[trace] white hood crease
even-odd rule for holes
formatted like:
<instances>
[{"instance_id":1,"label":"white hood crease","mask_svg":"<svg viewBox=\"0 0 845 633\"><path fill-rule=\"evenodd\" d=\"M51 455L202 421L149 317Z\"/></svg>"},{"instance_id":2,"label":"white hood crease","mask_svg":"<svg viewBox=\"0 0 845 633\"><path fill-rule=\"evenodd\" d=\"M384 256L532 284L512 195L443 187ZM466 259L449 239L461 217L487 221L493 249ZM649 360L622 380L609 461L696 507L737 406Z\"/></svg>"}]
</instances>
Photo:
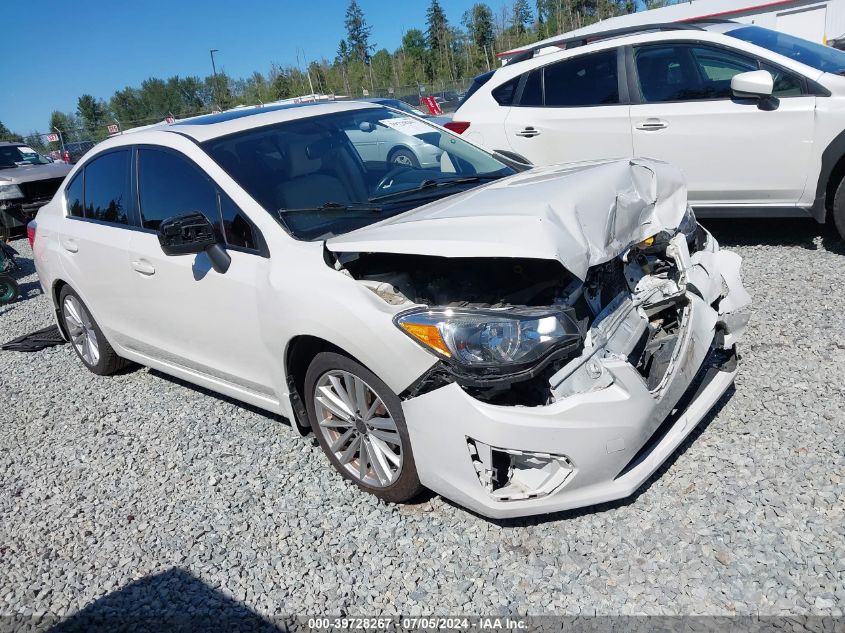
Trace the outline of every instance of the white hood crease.
<instances>
[{"instance_id":1,"label":"white hood crease","mask_svg":"<svg viewBox=\"0 0 845 633\"><path fill-rule=\"evenodd\" d=\"M626 159L537 168L437 201L369 226L328 240L327 249L336 252L375 252L456 257L496 257L556 259L583 281L589 268L617 257L631 246L663 230L674 230L683 218L687 205L687 191L681 172L668 164L650 159Z\"/></svg>"}]
</instances>

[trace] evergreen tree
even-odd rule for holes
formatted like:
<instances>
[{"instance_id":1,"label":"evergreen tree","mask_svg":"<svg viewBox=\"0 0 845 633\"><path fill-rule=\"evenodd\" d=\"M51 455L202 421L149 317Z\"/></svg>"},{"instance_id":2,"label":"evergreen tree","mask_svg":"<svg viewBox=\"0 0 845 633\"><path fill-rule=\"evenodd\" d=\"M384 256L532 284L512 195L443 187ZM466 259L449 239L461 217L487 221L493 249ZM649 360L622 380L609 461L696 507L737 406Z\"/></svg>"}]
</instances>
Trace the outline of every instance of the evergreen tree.
<instances>
[{"instance_id":1,"label":"evergreen tree","mask_svg":"<svg viewBox=\"0 0 845 633\"><path fill-rule=\"evenodd\" d=\"M517 35L521 35L525 34L532 23L533 18L528 0L515 0L512 11L511 19L513 28Z\"/></svg>"},{"instance_id":2,"label":"evergreen tree","mask_svg":"<svg viewBox=\"0 0 845 633\"><path fill-rule=\"evenodd\" d=\"M494 17L491 9L486 3L476 3L465 18L464 23L468 30L470 39L475 46L482 50L493 49L495 41L494 28Z\"/></svg>"},{"instance_id":3,"label":"evergreen tree","mask_svg":"<svg viewBox=\"0 0 845 633\"><path fill-rule=\"evenodd\" d=\"M426 36L429 52L433 63L429 65L428 71L429 79L432 80L436 77L453 79L453 67L449 49L451 44L449 25L444 11L438 0L432 0L426 14L427 27Z\"/></svg>"},{"instance_id":4,"label":"evergreen tree","mask_svg":"<svg viewBox=\"0 0 845 633\"><path fill-rule=\"evenodd\" d=\"M77 112L84 124L90 134L103 133L100 129L105 123L106 113L105 104L98 102L91 94L85 94L79 97L77 107Z\"/></svg>"},{"instance_id":5,"label":"evergreen tree","mask_svg":"<svg viewBox=\"0 0 845 633\"><path fill-rule=\"evenodd\" d=\"M349 48L347 44L346 40L341 40L339 44L335 60L335 64L346 64L349 60Z\"/></svg>"},{"instance_id":6,"label":"evergreen tree","mask_svg":"<svg viewBox=\"0 0 845 633\"><path fill-rule=\"evenodd\" d=\"M374 49L374 45L370 44L371 27L367 25L363 12L358 4L357 0L351 0L346 12L345 21L345 25L347 33L347 44L351 56L365 63L369 63L370 53Z\"/></svg>"},{"instance_id":7,"label":"evergreen tree","mask_svg":"<svg viewBox=\"0 0 845 633\"><path fill-rule=\"evenodd\" d=\"M23 140L21 136L13 132L9 129L0 121L0 140L13 141L19 142Z\"/></svg>"}]
</instances>

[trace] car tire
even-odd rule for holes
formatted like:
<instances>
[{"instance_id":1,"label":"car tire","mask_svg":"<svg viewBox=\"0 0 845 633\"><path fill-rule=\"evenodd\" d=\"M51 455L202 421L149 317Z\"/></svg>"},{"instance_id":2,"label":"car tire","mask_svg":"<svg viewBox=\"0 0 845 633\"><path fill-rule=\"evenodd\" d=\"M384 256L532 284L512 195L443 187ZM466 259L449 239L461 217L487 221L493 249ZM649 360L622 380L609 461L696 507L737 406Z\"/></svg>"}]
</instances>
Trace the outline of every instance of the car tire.
<instances>
[{"instance_id":1,"label":"car tire","mask_svg":"<svg viewBox=\"0 0 845 633\"><path fill-rule=\"evenodd\" d=\"M0 305L11 303L16 300L19 295L19 286L13 278L5 275L0 275Z\"/></svg>"},{"instance_id":2,"label":"car tire","mask_svg":"<svg viewBox=\"0 0 845 633\"><path fill-rule=\"evenodd\" d=\"M834 197L833 206L830 214L834 224L841 238L845 241L845 179L844 177L838 186Z\"/></svg>"},{"instance_id":3,"label":"car tire","mask_svg":"<svg viewBox=\"0 0 845 633\"><path fill-rule=\"evenodd\" d=\"M90 371L101 376L111 375L127 366L129 361L119 357L106 339L87 307L75 291L65 285L60 294L59 301L61 318L73 349L79 358Z\"/></svg>"},{"instance_id":4,"label":"car tire","mask_svg":"<svg viewBox=\"0 0 845 633\"><path fill-rule=\"evenodd\" d=\"M404 148L397 148L392 150L389 156L388 161L389 163L399 165L416 168L420 167L419 161L412 151Z\"/></svg>"},{"instance_id":5,"label":"car tire","mask_svg":"<svg viewBox=\"0 0 845 633\"><path fill-rule=\"evenodd\" d=\"M305 379L305 397L310 424L318 442L336 470L345 478L354 483L361 489L389 502L399 503L411 500L423 490L418 477L400 399L386 384L370 371L349 357L334 352L321 352L315 357L308 368Z\"/></svg>"}]
</instances>

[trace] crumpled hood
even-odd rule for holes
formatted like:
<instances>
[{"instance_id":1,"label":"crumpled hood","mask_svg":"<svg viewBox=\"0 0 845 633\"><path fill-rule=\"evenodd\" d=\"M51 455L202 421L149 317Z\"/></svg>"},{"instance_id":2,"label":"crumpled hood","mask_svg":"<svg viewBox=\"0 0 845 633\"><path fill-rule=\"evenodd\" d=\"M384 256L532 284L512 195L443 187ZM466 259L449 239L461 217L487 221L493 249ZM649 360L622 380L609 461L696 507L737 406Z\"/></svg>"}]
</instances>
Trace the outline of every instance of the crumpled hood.
<instances>
[{"instance_id":1,"label":"crumpled hood","mask_svg":"<svg viewBox=\"0 0 845 633\"><path fill-rule=\"evenodd\" d=\"M336 252L375 252L457 257L511 257L559 260L570 272L583 280L589 268L613 259L635 244L665 229L671 230L678 226L687 208L687 190L680 171L663 162L650 159L625 159L536 168L423 206L386 220L328 240L327 249Z\"/></svg>"},{"instance_id":2,"label":"crumpled hood","mask_svg":"<svg viewBox=\"0 0 845 633\"><path fill-rule=\"evenodd\" d=\"M0 183L5 184L9 183L13 184L57 178L64 178L71 170L73 166L65 163L52 163L43 165L29 165L0 169Z\"/></svg>"}]
</instances>

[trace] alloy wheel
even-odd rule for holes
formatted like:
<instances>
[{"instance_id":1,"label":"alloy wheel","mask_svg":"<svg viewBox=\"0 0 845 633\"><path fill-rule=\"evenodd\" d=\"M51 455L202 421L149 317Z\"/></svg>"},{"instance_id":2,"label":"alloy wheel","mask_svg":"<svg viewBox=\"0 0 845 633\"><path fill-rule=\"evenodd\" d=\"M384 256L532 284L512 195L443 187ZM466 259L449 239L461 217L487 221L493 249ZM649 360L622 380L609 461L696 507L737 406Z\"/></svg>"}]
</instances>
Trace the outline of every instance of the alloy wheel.
<instances>
[{"instance_id":1,"label":"alloy wheel","mask_svg":"<svg viewBox=\"0 0 845 633\"><path fill-rule=\"evenodd\" d=\"M381 398L370 385L354 374L341 370L331 370L321 376L315 386L314 401L319 433L324 437L326 445L341 465L353 479L368 486L380 488L387 487L398 479L403 463L403 449L401 437L393 417Z\"/></svg>"},{"instance_id":2,"label":"alloy wheel","mask_svg":"<svg viewBox=\"0 0 845 633\"><path fill-rule=\"evenodd\" d=\"M393 157L392 162L395 164L406 166L413 166L413 162L411 158L407 155L402 153L399 153Z\"/></svg>"},{"instance_id":3,"label":"alloy wheel","mask_svg":"<svg viewBox=\"0 0 845 633\"><path fill-rule=\"evenodd\" d=\"M97 335L91 318L87 311L80 301L74 295L68 295L64 301L63 310L64 318L68 333L75 348L87 365L94 366L99 362L100 355Z\"/></svg>"}]
</instances>

